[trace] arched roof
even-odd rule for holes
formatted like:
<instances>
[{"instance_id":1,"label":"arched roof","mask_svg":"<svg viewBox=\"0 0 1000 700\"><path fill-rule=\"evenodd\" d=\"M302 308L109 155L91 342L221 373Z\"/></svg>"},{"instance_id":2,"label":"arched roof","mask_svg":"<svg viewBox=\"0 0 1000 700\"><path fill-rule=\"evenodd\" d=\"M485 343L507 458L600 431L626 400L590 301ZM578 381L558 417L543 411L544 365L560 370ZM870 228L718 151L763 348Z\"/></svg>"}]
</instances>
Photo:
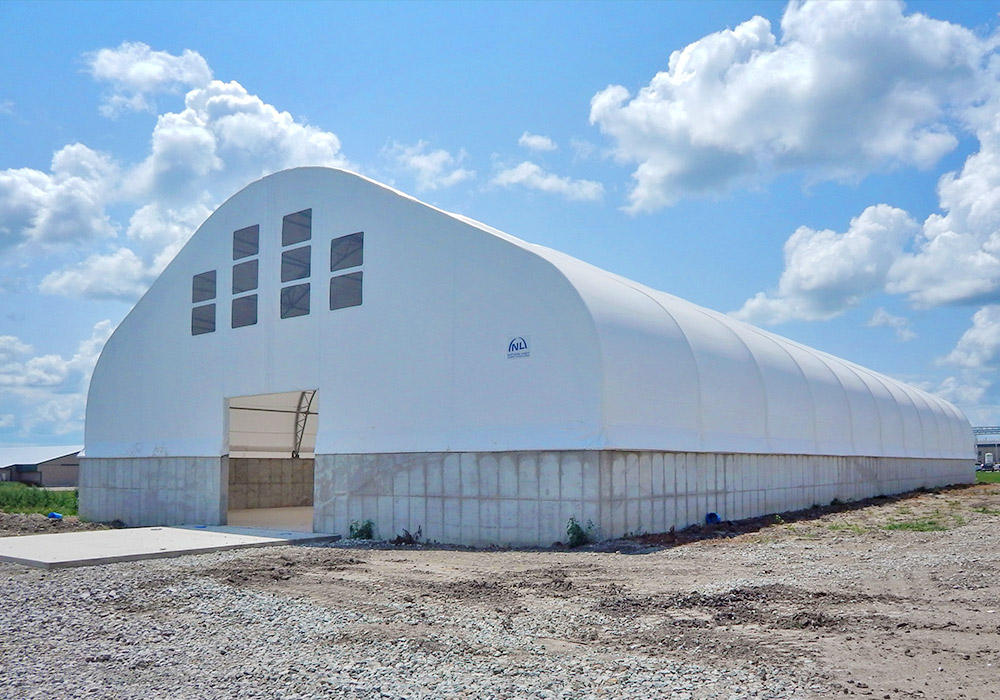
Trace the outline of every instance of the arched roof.
<instances>
[{"instance_id":1,"label":"arched roof","mask_svg":"<svg viewBox=\"0 0 1000 700\"><path fill-rule=\"evenodd\" d=\"M204 223L109 340L94 373L88 404L86 449L89 456L214 455L258 443L248 434L263 413L244 411L253 421L227 417L226 403L243 397L279 395L299 400L305 391L315 391L319 412L303 433L318 453L604 449L962 458L971 456L973 440L967 419L948 402L895 380L468 219L444 212L361 176L330 168L299 168L264 177L233 196ZM338 243L363 233L363 262L352 262L358 297L346 307L333 303L334 287L343 273L334 260ZM249 226L258 237L252 323L237 320L238 306L248 299L235 247ZM285 314L285 256L305 268L304 313ZM311 211L310 239L285 242L282 221ZM198 302L198 279L210 271L213 298ZM197 315L212 306L211 331L195 334ZM524 342L526 352L507 352L516 338Z\"/></svg>"}]
</instances>

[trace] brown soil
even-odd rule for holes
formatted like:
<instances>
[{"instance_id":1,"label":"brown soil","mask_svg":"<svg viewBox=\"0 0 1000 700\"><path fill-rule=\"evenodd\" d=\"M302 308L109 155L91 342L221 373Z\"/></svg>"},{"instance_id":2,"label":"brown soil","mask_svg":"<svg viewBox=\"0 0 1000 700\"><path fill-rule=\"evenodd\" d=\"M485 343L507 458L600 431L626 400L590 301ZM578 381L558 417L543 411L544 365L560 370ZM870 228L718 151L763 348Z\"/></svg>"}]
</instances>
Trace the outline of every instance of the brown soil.
<instances>
[{"instance_id":1,"label":"brown soil","mask_svg":"<svg viewBox=\"0 0 1000 700\"><path fill-rule=\"evenodd\" d=\"M75 531L108 529L109 525L81 521L77 516L66 516L61 519L52 519L40 514L24 514L0 512L0 537L68 532Z\"/></svg>"}]
</instances>

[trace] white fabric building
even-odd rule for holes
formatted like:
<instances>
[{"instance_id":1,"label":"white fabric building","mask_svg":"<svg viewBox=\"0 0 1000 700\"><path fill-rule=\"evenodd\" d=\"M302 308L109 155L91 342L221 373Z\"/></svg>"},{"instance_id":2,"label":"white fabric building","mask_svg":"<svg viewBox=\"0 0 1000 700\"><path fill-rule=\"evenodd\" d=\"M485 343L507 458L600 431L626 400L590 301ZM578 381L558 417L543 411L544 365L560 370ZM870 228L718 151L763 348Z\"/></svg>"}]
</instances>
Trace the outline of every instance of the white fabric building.
<instances>
[{"instance_id":1,"label":"white fabric building","mask_svg":"<svg viewBox=\"0 0 1000 700\"><path fill-rule=\"evenodd\" d=\"M95 368L88 401L81 495L83 516L132 524L224 523L233 509L312 504L315 530L346 533L350 522L371 519L383 536L420 528L428 540L471 543L547 544L564 538L567 519L592 520L603 536L660 531L701 521L709 511L729 520L822 503L973 480L974 442L969 422L954 406L921 390L456 215L446 213L358 175L322 167L277 172L244 188L209 217L114 333Z\"/></svg>"}]
</instances>

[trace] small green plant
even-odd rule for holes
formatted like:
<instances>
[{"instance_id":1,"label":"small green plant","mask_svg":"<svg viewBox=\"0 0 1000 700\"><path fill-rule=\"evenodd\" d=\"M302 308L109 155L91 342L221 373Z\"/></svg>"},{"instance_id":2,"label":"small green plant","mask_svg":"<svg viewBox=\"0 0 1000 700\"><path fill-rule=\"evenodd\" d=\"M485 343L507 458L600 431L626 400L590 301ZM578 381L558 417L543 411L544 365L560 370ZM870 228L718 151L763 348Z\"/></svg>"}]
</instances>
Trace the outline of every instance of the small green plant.
<instances>
[{"instance_id":1,"label":"small green plant","mask_svg":"<svg viewBox=\"0 0 1000 700\"><path fill-rule=\"evenodd\" d=\"M591 542L594 525L592 521L588 520L585 528L577 521L575 517L570 517L567 523L566 529L568 546L573 548L585 545Z\"/></svg>"},{"instance_id":2,"label":"small green plant","mask_svg":"<svg viewBox=\"0 0 1000 700\"><path fill-rule=\"evenodd\" d=\"M938 521L933 519L926 519L924 520L914 520L902 522L892 522L886 525L884 529L891 530L915 531L919 532L942 531L948 529Z\"/></svg>"},{"instance_id":3,"label":"small green plant","mask_svg":"<svg viewBox=\"0 0 1000 700\"><path fill-rule=\"evenodd\" d=\"M1000 510L987 507L981 507L973 508L973 511L979 513L989 515L1000 515Z\"/></svg>"},{"instance_id":4,"label":"small green plant","mask_svg":"<svg viewBox=\"0 0 1000 700\"><path fill-rule=\"evenodd\" d=\"M76 490L68 491L57 491L27 485L15 482L0 483L0 511L11 513L37 513L46 514L50 512L57 512L63 515L76 515L78 511L78 499Z\"/></svg>"},{"instance_id":5,"label":"small green plant","mask_svg":"<svg viewBox=\"0 0 1000 700\"><path fill-rule=\"evenodd\" d=\"M358 522L357 520L352 521L349 528L349 535L350 539L356 539L369 540L374 539L374 522L370 519Z\"/></svg>"},{"instance_id":6,"label":"small green plant","mask_svg":"<svg viewBox=\"0 0 1000 700\"><path fill-rule=\"evenodd\" d=\"M782 525L785 524L785 520L778 514L774 514L773 519L774 517L774 524L778 525Z\"/></svg>"}]
</instances>

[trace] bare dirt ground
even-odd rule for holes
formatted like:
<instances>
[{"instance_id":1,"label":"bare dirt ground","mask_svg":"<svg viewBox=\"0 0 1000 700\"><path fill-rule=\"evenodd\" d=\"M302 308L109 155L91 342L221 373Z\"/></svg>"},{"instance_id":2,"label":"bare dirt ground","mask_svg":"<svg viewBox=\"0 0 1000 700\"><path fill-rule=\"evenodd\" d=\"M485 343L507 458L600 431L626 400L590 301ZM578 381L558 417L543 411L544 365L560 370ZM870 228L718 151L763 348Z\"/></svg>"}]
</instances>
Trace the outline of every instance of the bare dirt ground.
<instances>
[{"instance_id":1,"label":"bare dirt ground","mask_svg":"<svg viewBox=\"0 0 1000 700\"><path fill-rule=\"evenodd\" d=\"M9 513L0 512L0 537L19 535L28 535L90 530L108 529L107 525L82 521L76 516L67 516L60 519L51 519L43 515L35 513L31 514Z\"/></svg>"},{"instance_id":2,"label":"bare dirt ground","mask_svg":"<svg viewBox=\"0 0 1000 700\"><path fill-rule=\"evenodd\" d=\"M322 640L331 649L370 649L372 644L399 645L430 658L443 649L452 665L467 655L488 656L497 678L522 672L525 664L570 670L566 692L545 697L775 697L763 690L736 692L731 684L625 690L638 659L653 666L691 665L752 676L763 683L771 676L782 678L780 697L821 698L839 696L942 699L995 698L1000 690L1000 484L982 484L834 506L570 550L513 551L386 545L271 548L186 558L174 575L163 561L143 588L174 591L182 579L292 603L348 617ZM123 593L109 610L115 616L143 616L148 606L123 606ZM381 692L356 697L404 697L383 684ZM122 568L122 584L139 568ZM483 649L484 629L490 631L491 648ZM503 635L532 642L520 648ZM177 608L170 612L175 622L186 620ZM202 613L196 624L212 624Z\"/></svg>"}]
</instances>

